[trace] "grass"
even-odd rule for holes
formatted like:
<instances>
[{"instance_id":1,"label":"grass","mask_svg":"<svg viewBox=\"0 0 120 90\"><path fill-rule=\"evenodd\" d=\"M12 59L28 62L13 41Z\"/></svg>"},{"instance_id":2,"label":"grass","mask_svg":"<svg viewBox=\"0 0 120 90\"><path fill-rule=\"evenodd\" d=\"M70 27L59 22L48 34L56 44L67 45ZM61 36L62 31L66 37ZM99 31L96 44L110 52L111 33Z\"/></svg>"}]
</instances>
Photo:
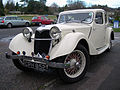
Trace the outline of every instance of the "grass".
<instances>
[{"instance_id":1,"label":"grass","mask_svg":"<svg viewBox=\"0 0 120 90\"><path fill-rule=\"evenodd\" d=\"M120 32L120 28L113 28L114 32Z\"/></svg>"},{"instance_id":2,"label":"grass","mask_svg":"<svg viewBox=\"0 0 120 90\"><path fill-rule=\"evenodd\" d=\"M32 21L32 17L34 16L20 16L21 18L27 20Z\"/></svg>"}]
</instances>

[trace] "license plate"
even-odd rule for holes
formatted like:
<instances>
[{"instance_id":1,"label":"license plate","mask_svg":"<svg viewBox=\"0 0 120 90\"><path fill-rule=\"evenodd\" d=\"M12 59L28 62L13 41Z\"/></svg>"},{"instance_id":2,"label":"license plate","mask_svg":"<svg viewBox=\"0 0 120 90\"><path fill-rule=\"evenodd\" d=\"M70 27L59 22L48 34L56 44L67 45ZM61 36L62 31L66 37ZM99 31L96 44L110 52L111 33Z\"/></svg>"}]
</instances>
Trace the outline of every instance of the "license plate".
<instances>
[{"instance_id":1,"label":"license plate","mask_svg":"<svg viewBox=\"0 0 120 90\"><path fill-rule=\"evenodd\" d=\"M32 68L38 70L43 71L48 69L48 65L46 64L37 63L26 61L24 61L24 65L27 67Z\"/></svg>"}]
</instances>

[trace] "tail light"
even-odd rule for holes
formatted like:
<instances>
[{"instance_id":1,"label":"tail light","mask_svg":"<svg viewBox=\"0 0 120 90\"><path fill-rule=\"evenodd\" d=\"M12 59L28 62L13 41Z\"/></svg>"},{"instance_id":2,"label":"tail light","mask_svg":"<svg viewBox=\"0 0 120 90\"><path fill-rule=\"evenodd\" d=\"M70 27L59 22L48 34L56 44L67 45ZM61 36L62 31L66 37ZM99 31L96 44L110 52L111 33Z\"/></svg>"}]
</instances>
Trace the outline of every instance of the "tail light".
<instances>
[{"instance_id":1,"label":"tail light","mask_svg":"<svg viewBox=\"0 0 120 90\"><path fill-rule=\"evenodd\" d=\"M2 20L2 23L4 23L4 20Z\"/></svg>"}]
</instances>

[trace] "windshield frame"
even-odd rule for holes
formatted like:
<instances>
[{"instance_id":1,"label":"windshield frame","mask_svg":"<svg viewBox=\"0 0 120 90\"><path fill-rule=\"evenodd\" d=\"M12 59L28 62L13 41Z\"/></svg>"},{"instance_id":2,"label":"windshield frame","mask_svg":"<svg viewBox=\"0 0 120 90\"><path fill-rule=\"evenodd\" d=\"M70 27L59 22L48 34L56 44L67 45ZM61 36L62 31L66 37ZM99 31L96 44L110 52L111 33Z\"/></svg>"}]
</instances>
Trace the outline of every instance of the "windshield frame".
<instances>
[{"instance_id":1,"label":"windshield frame","mask_svg":"<svg viewBox=\"0 0 120 90\"><path fill-rule=\"evenodd\" d=\"M60 20L60 16L63 15L68 15L66 14L70 15L68 14L74 14L87 13L92 13L91 19L92 18L90 22L80 22L78 23L90 24L93 22L94 18L94 12L93 11L89 11L87 12L79 12L75 13L77 12L73 13L65 13L59 14L59 17L57 23L60 24ZM61 22L62 23L70 23L65 21L63 22Z\"/></svg>"}]
</instances>

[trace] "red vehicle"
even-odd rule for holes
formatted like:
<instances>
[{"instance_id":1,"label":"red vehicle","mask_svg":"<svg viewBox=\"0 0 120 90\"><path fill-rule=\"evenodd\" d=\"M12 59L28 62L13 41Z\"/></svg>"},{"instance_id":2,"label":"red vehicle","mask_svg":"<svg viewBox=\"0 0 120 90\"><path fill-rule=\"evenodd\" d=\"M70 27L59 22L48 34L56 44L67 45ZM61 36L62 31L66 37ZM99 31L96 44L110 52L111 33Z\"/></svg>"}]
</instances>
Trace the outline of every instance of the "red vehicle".
<instances>
[{"instance_id":1,"label":"red vehicle","mask_svg":"<svg viewBox=\"0 0 120 90\"><path fill-rule=\"evenodd\" d=\"M49 19L45 16L36 16L32 18L32 25L36 25L49 24L54 24L54 21Z\"/></svg>"}]
</instances>

